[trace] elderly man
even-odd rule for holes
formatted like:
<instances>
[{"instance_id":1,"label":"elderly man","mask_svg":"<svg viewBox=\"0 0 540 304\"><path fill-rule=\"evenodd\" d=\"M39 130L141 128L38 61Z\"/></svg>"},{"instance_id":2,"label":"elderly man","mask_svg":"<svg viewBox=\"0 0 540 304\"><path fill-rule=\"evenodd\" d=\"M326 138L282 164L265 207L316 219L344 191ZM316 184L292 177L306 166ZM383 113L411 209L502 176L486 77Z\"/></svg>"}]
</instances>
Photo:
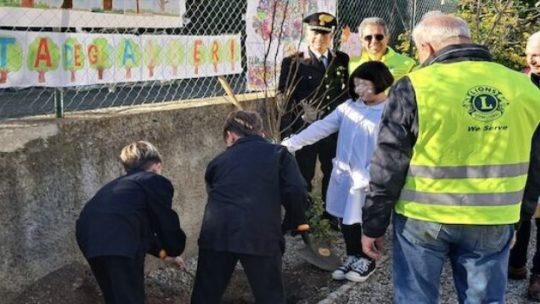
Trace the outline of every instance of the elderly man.
<instances>
[{"instance_id":1,"label":"elderly man","mask_svg":"<svg viewBox=\"0 0 540 304\"><path fill-rule=\"evenodd\" d=\"M349 56L345 53L331 50L333 30L337 24L336 18L331 14L320 12L309 15L302 21L307 24L307 41L309 45L307 52L300 52L283 59L278 87L281 97L287 100L286 112L282 118L280 128L282 137L287 137L302 130L312 122L329 114L340 104L348 98L347 89ZM336 156L337 134L333 134L316 143L305 147L296 152L295 156L302 174L308 185L308 190L312 190L311 182L314 176L317 157L319 158L323 175L322 184L322 197L325 199L332 168L332 159ZM326 214L327 217L335 221L330 215Z\"/></svg>"},{"instance_id":2,"label":"elderly man","mask_svg":"<svg viewBox=\"0 0 540 304\"><path fill-rule=\"evenodd\" d=\"M395 303L437 303L439 299L440 276L445 261L448 257L452 266L459 303L504 303L507 280L508 256L514 233L514 224L521 220L530 220L540 193L540 141L535 140L531 146L533 135L540 133L540 101L538 90L525 75L493 62L487 48L471 43L469 27L462 19L432 11L414 29L413 36L423 68L409 74L396 83L391 91L381 122L377 146L370 165L370 189L364 206L362 243L364 252L374 258L380 258L384 235L394 209L393 276Z\"/></svg>"},{"instance_id":3,"label":"elderly man","mask_svg":"<svg viewBox=\"0 0 540 304\"><path fill-rule=\"evenodd\" d=\"M389 35L386 23L383 19L376 17L371 17L363 20L359 26L358 30L362 40L363 51L360 56L351 58L349 65L349 71L354 71L355 68L365 62L374 60L383 62L389 69L396 81L410 72L415 65L415 61L407 56L398 53L388 46L389 39Z\"/></svg>"},{"instance_id":4,"label":"elderly man","mask_svg":"<svg viewBox=\"0 0 540 304\"><path fill-rule=\"evenodd\" d=\"M527 61L529 68L529 72L532 82L540 88L540 32L537 32L530 36L527 44L526 51Z\"/></svg>"},{"instance_id":5,"label":"elderly man","mask_svg":"<svg viewBox=\"0 0 540 304\"><path fill-rule=\"evenodd\" d=\"M510 253L508 276L510 279L521 280L527 278L527 267L526 269L528 245L530 237L531 225L531 221L523 221L518 232L515 246ZM529 69L529 73L531 80L536 86L540 88L540 32L535 32L528 40L526 48L526 56ZM533 300L540 301L540 228L540 219L537 212L537 217L535 220L537 226L536 243L536 251L533 260L533 266L531 270L530 284L528 290L528 297Z\"/></svg>"}]
</instances>

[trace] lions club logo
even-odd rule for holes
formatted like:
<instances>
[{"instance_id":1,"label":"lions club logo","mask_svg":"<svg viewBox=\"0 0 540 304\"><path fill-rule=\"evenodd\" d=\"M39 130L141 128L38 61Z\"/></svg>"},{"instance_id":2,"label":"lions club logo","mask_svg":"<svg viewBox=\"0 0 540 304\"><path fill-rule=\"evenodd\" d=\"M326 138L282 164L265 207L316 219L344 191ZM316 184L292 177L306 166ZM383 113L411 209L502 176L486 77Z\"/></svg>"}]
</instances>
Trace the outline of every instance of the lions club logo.
<instances>
[{"instance_id":1,"label":"lions club logo","mask_svg":"<svg viewBox=\"0 0 540 304\"><path fill-rule=\"evenodd\" d=\"M469 115L476 120L484 122L489 122L497 119L503 115L505 107L509 105L508 101L498 89L488 86L477 86L470 89L467 93L462 105L467 109Z\"/></svg>"}]
</instances>

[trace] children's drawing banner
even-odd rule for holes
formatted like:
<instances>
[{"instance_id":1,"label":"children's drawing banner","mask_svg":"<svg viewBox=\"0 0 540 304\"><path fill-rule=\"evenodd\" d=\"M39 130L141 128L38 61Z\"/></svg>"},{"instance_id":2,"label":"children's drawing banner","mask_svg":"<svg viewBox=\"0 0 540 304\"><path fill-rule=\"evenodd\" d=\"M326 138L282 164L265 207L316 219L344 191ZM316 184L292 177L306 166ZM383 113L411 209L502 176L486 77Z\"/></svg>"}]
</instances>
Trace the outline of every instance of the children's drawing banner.
<instances>
[{"instance_id":1,"label":"children's drawing banner","mask_svg":"<svg viewBox=\"0 0 540 304\"><path fill-rule=\"evenodd\" d=\"M184 26L182 17L186 9L186 0L159 0L151 1L129 0L42 0L38 1L30 0L21 0L19 1L0 1L0 26L56 27L81 27L104 28L140 28L167 28Z\"/></svg>"},{"instance_id":2,"label":"children's drawing banner","mask_svg":"<svg viewBox=\"0 0 540 304\"><path fill-rule=\"evenodd\" d=\"M198 36L152 35L88 34L0 31L0 87L25 87L34 86L55 87L128 82L195 78L242 73L240 35Z\"/></svg>"}]
</instances>

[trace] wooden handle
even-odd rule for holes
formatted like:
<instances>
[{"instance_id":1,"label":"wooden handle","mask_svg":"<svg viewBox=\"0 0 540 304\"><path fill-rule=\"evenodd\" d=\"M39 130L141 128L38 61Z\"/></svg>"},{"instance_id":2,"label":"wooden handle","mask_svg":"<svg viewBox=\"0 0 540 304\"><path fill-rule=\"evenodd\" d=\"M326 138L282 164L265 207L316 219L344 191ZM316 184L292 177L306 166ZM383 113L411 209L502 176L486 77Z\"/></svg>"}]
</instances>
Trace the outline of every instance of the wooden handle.
<instances>
[{"instance_id":1,"label":"wooden handle","mask_svg":"<svg viewBox=\"0 0 540 304\"><path fill-rule=\"evenodd\" d=\"M300 224L302 225L298 225L297 230L297 231L301 232L305 232L309 230L310 228L309 224Z\"/></svg>"},{"instance_id":2,"label":"wooden handle","mask_svg":"<svg viewBox=\"0 0 540 304\"><path fill-rule=\"evenodd\" d=\"M232 103L240 110L243 110L242 106L239 103L230 85L226 79L222 76L218 76L218 79L221 85L227 94L230 98Z\"/></svg>"}]
</instances>

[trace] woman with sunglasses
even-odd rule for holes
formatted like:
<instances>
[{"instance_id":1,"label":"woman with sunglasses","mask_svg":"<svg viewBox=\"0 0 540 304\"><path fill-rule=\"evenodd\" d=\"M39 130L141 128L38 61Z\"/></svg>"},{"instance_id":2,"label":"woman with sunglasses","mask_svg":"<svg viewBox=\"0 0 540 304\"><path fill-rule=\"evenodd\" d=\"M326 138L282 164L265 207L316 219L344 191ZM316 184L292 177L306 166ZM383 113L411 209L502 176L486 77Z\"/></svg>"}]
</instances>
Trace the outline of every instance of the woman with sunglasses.
<instances>
[{"instance_id":1,"label":"woman with sunglasses","mask_svg":"<svg viewBox=\"0 0 540 304\"><path fill-rule=\"evenodd\" d=\"M361 235L362 210L369 181L369 172L368 167L376 142L378 126L386 98L385 90L393 84L393 78L389 70L383 63L376 61L370 61L359 66L351 75L349 79L349 92L350 98L327 116L315 122L303 131L282 142L290 151L295 151L331 134L339 131L336 157L333 162L333 167L326 199L327 204L326 208L328 213L341 219L341 228L346 245L347 257L341 266L332 273L332 277L337 280L342 280L346 279L357 282L363 282L372 274L375 268L375 261L362 252Z\"/></svg>"},{"instance_id":2,"label":"woman with sunglasses","mask_svg":"<svg viewBox=\"0 0 540 304\"><path fill-rule=\"evenodd\" d=\"M358 28L363 48L362 54L359 56L351 58L349 64L349 71L352 71L363 63L369 61L381 61L387 66L396 81L411 71L416 64L414 60L405 55L395 52L392 48L388 46L389 39L389 35L385 20L378 17L371 17L363 20Z\"/></svg>"}]
</instances>

